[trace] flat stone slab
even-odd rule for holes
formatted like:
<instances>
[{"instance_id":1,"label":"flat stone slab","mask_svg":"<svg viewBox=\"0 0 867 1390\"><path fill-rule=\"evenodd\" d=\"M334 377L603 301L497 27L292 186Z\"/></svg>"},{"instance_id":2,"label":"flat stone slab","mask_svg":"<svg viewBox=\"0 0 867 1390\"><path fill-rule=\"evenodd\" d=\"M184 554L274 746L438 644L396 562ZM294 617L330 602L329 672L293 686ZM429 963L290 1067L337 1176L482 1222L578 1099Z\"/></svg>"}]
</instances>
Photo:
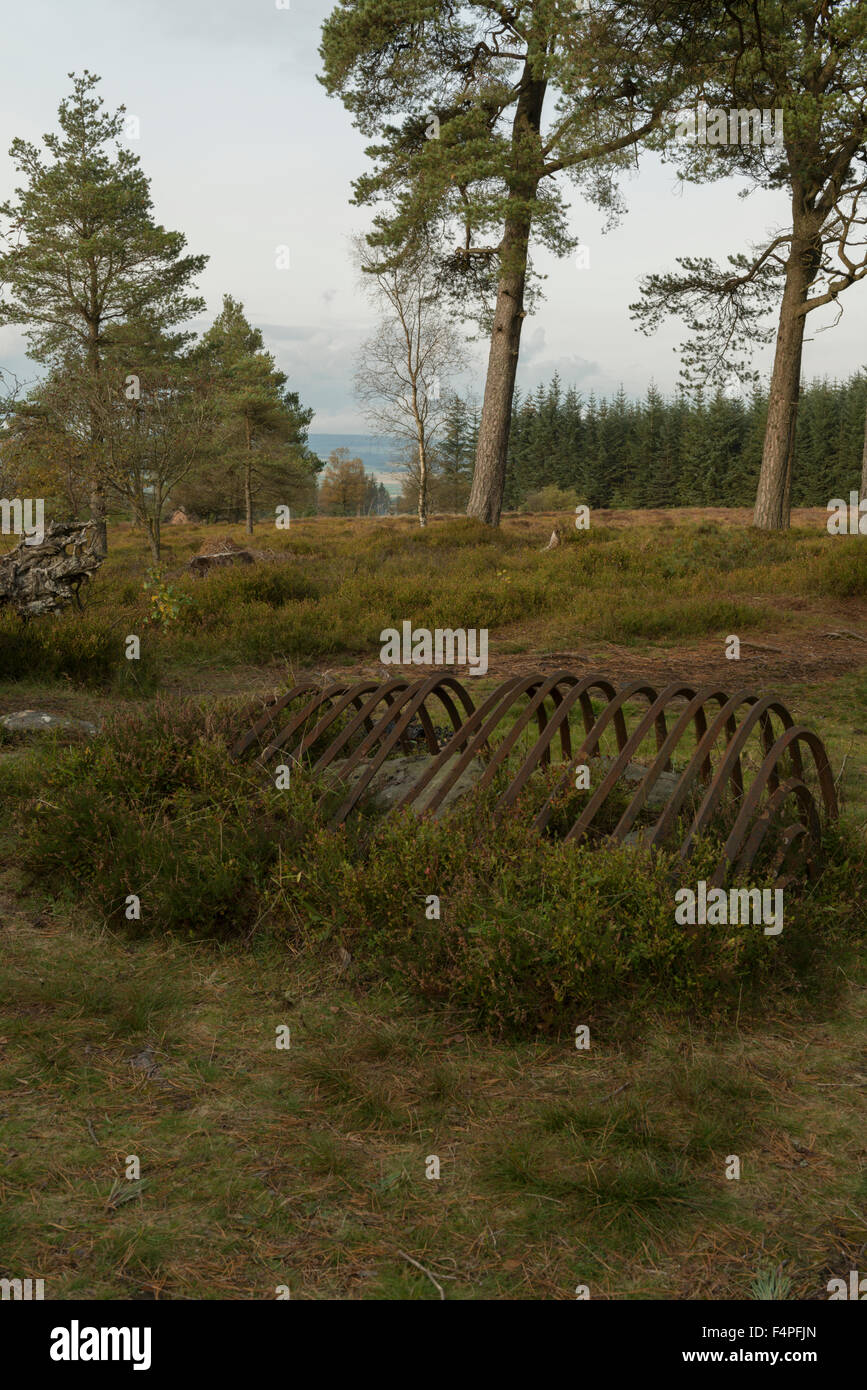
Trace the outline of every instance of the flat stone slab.
<instances>
[{"instance_id":1,"label":"flat stone slab","mask_svg":"<svg viewBox=\"0 0 867 1390\"><path fill-rule=\"evenodd\" d=\"M415 753L393 757L384 761L367 788L367 793L380 811L387 812L413 786L417 783L434 760L430 754ZM458 800L476 785L484 773L486 765L481 759L474 759L451 788L434 814L434 819L439 819ZM680 779L680 773L665 770L659 776L647 799L642 814L659 812L666 806ZM451 775L451 762L445 764L425 788L410 809L421 814L440 786ZM649 769L642 764L629 763L623 773L619 784L639 784ZM351 789L367 769L364 763L346 778L342 776L340 764L335 766L333 775ZM615 760L608 756L589 758L590 768L605 773ZM626 840L631 841L641 832L636 829Z\"/></svg>"},{"instance_id":2,"label":"flat stone slab","mask_svg":"<svg viewBox=\"0 0 867 1390\"><path fill-rule=\"evenodd\" d=\"M384 812L392 808L409 789L417 783L434 760L431 755L411 756L413 755L393 757L384 761L367 790L377 808ZM477 758L465 769L434 814L434 819L440 818L456 800L469 791L479 781L485 770L484 764ZM420 813L453 769L448 762L425 788L418 801L410 809ZM354 770L345 781L347 786L353 787L366 769L363 765ZM340 769L336 768L336 775L340 778Z\"/></svg>"},{"instance_id":3,"label":"flat stone slab","mask_svg":"<svg viewBox=\"0 0 867 1390\"><path fill-rule=\"evenodd\" d=\"M48 730L72 730L90 735L97 734L97 727L90 722L63 715L58 715L36 710L23 710L0 717L0 725L12 732L40 732Z\"/></svg>"},{"instance_id":4,"label":"flat stone slab","mask_svg":"<svg viewBox=\"0 0 867 1390\"><path fill-rule=\"evenodd\" d=\"M661 810L667 805L680 781L681 773L672 771L662 771L650 791L644 807L648 811ZM639 784L647 774L648 767L640 764L629 763L621 776L620 781L635 785ZM605 773L614 764L615 758L607 757L589 759L589 767L600 766Z\"/></svg>"}]
</instances>

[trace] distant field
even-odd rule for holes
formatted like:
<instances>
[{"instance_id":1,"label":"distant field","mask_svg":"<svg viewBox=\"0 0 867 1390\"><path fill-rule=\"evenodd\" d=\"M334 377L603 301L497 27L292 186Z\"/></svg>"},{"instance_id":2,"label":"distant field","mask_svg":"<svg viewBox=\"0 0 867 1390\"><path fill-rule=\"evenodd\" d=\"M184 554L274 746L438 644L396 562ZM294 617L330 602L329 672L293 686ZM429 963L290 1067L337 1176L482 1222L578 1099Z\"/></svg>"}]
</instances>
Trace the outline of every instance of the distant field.
<instances>
[{"instance_id":1,"label":"distant field","mask_svg":"<svg viewBox=\"0 0 867 1390\"><path fill-rule=\"evenodd\" d=\"M753 533L748 511L594 512L589 533L576 532L570 515L508 516L498 532L455 518L435 518L423 533L410 518L293 521L288 533L259 525L252 543L273 561L192 579L187 561L215 533L247 544L242 528L167 527L162 588L176 621L153 623L143 536L117 524L82 614L27 625L0 617L0 715L29 706L110 724L100 739L0 737L1 1113L4 1119L0 1230L6 1263L59 1298L271 1298L282 1283L298 1298L572 1298L580 1282L597 1298L826 1298L827 1280L858 1266L864 1242L864 945L867 824L867 542L826 535L824 511L795 512L790 534ZM379 633L408 619L417 627L488 627L491 669L466 683L479 692L513 671L592 670L660 685L675 677L774 691L825 740L842 800L842 834L829 847L829 872L796 903L776 956L717 937L691 942L673 933L664 871L618 853L543 843L516 821L494 834L479 810L449 829L365 824L330 833L302 787L289 811L253 767L237 768L225 756L227 733L246 707L298 675L382 675ZM139 888L152 913L142 925L125 923L118 902ZM442 890L444 924L424 923L419 902ZM575 1050L574 1025L590 1024L591 1050ZM124 1180L127 1155L141 1157L141 1184ZM123 657L128 634L142 637L141 662ZM740 662L725 659L728 635L742 638ZM742 1179L725 1180L728 1155L740 1155ZM291 1049L274 1048L279 1025L291 1027ZM424 1176L430 1155L440 1157L440 1179ZM565 543L543 551L556 522Z\"/></svg>"}]
</instances>

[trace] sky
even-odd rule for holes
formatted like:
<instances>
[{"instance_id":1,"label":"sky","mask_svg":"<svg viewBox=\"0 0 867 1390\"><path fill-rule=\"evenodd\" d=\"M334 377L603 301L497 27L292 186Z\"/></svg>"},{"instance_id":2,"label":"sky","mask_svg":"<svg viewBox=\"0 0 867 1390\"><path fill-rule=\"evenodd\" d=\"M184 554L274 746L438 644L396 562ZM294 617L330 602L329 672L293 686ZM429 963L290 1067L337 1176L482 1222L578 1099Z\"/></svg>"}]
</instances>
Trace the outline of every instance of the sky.
<instances>
[{"instance_id":1,"label":"sky","mask_svg":"<svg viewBox=\"0 0 867 1390\"><path fill-rule=\"evenodd\" d=\"M352 392L356 360L376 321L350 260L349 238L370 225L370 212L350 206L352 180L365 170L364 143L343 106L318 84L320 27L333 5L324 0L273 0L30 0L15 10L13 39L0 50L0 202L14 193L15 171L7 151L15 135L37 142L56 125L56 106L72 85L67 74L88 68L102 77L101 92L111 110L123 103L139 123L139 138L129 141L150 180L157 222L186 236L190 251L211 257L198 283L208 311L190 326L200 331L215 317L225 292L240 300L303 402L315 410L312 432L355 433L369 428ZM725 258L786 221L783 196L758 193L741 200L733 180L698 188L679 185L672 167L647 158L623 186L628 212L617 229L602 235L602 216L576 194L571 200L571 226L589 252L589 267L540 253L535 264L547 276L544 300L524 324L518 386L527 391L559 372L564 384L611 396L622 385L629 396L642 395L651 381L666 393L677 385L679 326L673 320L650 339L639 332L627 312L643 275L673 267L677 254ZM830 308L810 315L804 375L844 378L867 362L863 328L867 291L863 282L846 293L839 323ZM20 330L0 327L0 366L32 379ZM471 345L468 371L453 384L482 399L486 345ZM277 247L288 247L288 268L277 268ZM758 368L770 370L768 349L755 357Z\"/></svg>"}]
</instances>

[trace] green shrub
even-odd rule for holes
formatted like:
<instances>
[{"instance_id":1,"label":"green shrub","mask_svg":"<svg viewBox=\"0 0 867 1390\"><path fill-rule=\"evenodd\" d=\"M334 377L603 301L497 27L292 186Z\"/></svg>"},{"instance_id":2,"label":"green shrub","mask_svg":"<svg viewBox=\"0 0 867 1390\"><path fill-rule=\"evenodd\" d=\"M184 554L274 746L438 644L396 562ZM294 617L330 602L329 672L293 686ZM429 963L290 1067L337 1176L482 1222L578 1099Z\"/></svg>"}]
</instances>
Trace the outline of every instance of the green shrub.
<instances>
[{"instance_id":1,"label":"green shrub","mask_svg":"<svg viewBox=\"0 0 867 1390\"><path fill-rule=\"evenodd\" d=\"M154 648L143 641L140 660L127 661L125 638L128 629L90 615L68 612L61 615L34 619L25 624L12 614L0 614L0 680L69 680L73 685L95 689L113 688L120 693L151 693L158 682L158 663Z\"/></svg>"},{"instance_id":2,"label":"green shrub","mask_svg":"<svg viewBox=\"0 0 867 1390\"><path fill-rule=\"evenodd\" d=\"M650 860L628 847L609 849L547 841L535 835L515 816L496 826L479 827L479 807L466 807L446 823L419 822L408 816L383 822L363 849L335 854L323 834L316 837L299 882L287 872L281 890L290 921L332 922L332 930L357 958L372 963L402 985L409 983L424 997L448 999L490 1026L528 1031L573 1025L599 1009L665 1005L707 1011L746 990L793 982L795 962L801 973L815 968L828 940L818 938L807 905L788 909L784 933L773 945L759 927L681 927L674 922L674 886L708 877L720 847L708 844L691 862L688 872L662 855ZM424 906L429 893L441 898L441 920L428 920Z\"/></svg>"},{"instance_id":3,"label":"green shrub","mask_svg":"<svg viewBox=\"0 0 867 1390\"><path fill-rule=\"evenodd\" d=\"M830 553L825 552L817 577L817 591L837 598L860 597L867 596L867 545L859 537L834 538L834 544Z\"/></svg>"},{"instance_id":4,"label":"green shrub","mask_svg":"<svg viewBox=\"0 0 867 1390\"><path fill-rule=\"evenodd\" d=\"M70 885L104 917L123 923L128 894L141 899L141 921L129 923L132 929L204 936L245 935L261 911L267 875L284 845L300 834L309 809L303 788L290 799L255 770L232 765L226 750L238 716L224 710L204 716L194 705L157 701L149 712L108 721L101 735L84 746L65 750L40 767L40 798L19 810L23 864L33 873Z\"/></svg>"},{"instance_id":5,"label":"green shrub","mask_svg":"<svg viewBox=\"0 0 867 1390\"><path fill-rule=\"evenodd\" d=\"M564 511L569 511L573 512L582 499L574 488L564 489L555 484L549 484L536 491L529 493L520 507L520 511L526 513Z\"/></svg>"},{"instance_id":6,"label":"green shrub","mask_svg":"<svg viewBox=\"0 0 867 1390\"><path fill-rule=\"evenodd\" d=\"M277 790L271 770L232 763L226 749L238 732L238 710L225 706L204 714L194 704L157 700L150 711L108 722L101 736L81 746L39 754L29 777L3 776L2 789L16 801L22 863L32 874L81 896L102 916L135 930L248 939L261 926L311 950L346 945L364 976L389 978L426 999L456 1004L489 1028L530 1032L569 1028L603 1012L627 1013L646 1007L699 1011L705 1018L774 989L802 989L831 967L834 945L863 933L858 894L863 883L864 852L839 833L828 837L829 869L801 900L787 893L785 928L779 937L766 937L759 926L687 926L674 922L674 891L710 876L721 846L711 838L702 842L687 868L663 853L651 858L630 847L607 848L536 835L521 802L497 825L490 814L499 788L468 799L444 822L365 813L335 832L327 826L340 789L329 790L324 801L306 774L293 772L290 789ZM141 922L125 922L125 905L131 893L141 898ZM440 900L440 918L426 914L431 894Z\"/></svg>"}]
</instances>

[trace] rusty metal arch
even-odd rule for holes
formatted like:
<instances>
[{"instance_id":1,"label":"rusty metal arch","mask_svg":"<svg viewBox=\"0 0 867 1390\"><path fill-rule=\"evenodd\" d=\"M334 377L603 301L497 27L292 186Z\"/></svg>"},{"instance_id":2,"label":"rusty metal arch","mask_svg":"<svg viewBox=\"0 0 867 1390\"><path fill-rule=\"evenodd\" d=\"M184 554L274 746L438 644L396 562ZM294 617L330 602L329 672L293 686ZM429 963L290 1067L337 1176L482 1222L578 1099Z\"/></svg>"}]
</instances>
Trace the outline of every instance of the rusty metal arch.
<instances>
[{"instance_id":1,"label":"rusty metal arch","mask_svg":"<svg viewBox=\"0 0 867 1390\"><path fill-rule=\"evenodd\" d=\"M359 722L372 727L367 705L363 699L365 694L375 694L374 707L383 699L389 700L389 692L373 681L348 687L338 684L326 687L298 711L271 739L260 755L264 762L281 750L297 732L305 730L311 718L324 706L327 712L318 723L326 727L350 706L354 705L360 716ZM302 731L302 739L297 751L298 757L307 736ZM290 747L290 756L296 757L295 749Z\"/></svg>"},{"instance_id":2,"label":"rusty metal arch","mask_svg":"<svg viewBox=\"0 0 867 1390\"><path fill-rule=\"evenodd\" d=\"M809 755L819 786L826 820L837 817L836 789L826 751L819 737L795 721L779 699L743 688L730 695L713 684L697 689L690 683L674 681L660 692L641 679L616 687L604 674L561 671L510 677L495 687L477 707L463 683L441 672L417 679L321 684L304 680L272 702L233 747L234 757L243 758L256 745L263 763L281 754L301 761L349 711L353 716L334 732L311 770L317 774L329 769L342 780L359 773L334 815L333 826L342 824L363 798L386 759L398 747L411 754L407 731L412 719L419 719L431 759L392 807L434 815L475 759L486 761L478 786L488 789L500 773L509 779L494 808L495 821L514 805L538 768L550 764L553 747L558 742L564 770L531 824L544 832L563 793L572 787L576 767L598 753L602 739L611 730L618 752L564 838L573 842L583 840L626 773L634 781L634 758L652 730L657 750L606 843L622 843L629 835L692 728L695 746L656 820L640 833L650 850L670 840L688 801L692 818L679 843L680 860L688 859L698 836L717 821L725 808L729 834L712 882L719 887L729 872L746 872L774 831L780 872L797 852L807 863L818 848L822 823L815 797L805 779L804 754ZM429 709L432 699L445 711L453 731L441 747ZM763 759L746 786L744 760L754 734L759 739ZM570 719L580 712L584 738L573 756ZM519 751L522 737L535 721L538 732L530 748ZM636 700L647 707L636 717L625 713ZM794 807L800 819L785 825L782 814ZM280 716L298 701L300 705L279 728ZM781 782L783 759L791 762L792 774ZM697 787L705 788L698 806L691 796ZM596 712L594 694L606 703Z\"/></svg>"},{"instance_id":3,"label":"rusty metal arch","mask_svg":"<svg viewBox=\"0 0 867 1390\"><path fill-rule=\"evenodd\" d=\"M566 733L568 713L575 702L580 699L585 725L593 726L594 718L588 691L598 687L612 700L615 688L603 677L595 676L579 678L568 672L558 672L549 677L514 678L496 690L464 730L458 731L423 777L395 806L395 811L411 804L460 747L466 744L458 760L424 808L426 814L436 811L473 759L487 750L490 735L522 698L529 701L504 742L512 748L535 712L540 731L538 740L528 759L541 749L540 757L549 751L552 739L559 730L563 752L567 757L571 748ZM543 713L544 700L550 693L556 701L561 683L570 686L565 696L561 696L550 719L546 723ZM525 762L513 782L519 792L528 778L530 769ZM483 776L481 784L487 786L501 763L497 761L492 771L490 765ZM627 736L622 714L617 724L618 738Z\"/></svg>"}]
</instances>

